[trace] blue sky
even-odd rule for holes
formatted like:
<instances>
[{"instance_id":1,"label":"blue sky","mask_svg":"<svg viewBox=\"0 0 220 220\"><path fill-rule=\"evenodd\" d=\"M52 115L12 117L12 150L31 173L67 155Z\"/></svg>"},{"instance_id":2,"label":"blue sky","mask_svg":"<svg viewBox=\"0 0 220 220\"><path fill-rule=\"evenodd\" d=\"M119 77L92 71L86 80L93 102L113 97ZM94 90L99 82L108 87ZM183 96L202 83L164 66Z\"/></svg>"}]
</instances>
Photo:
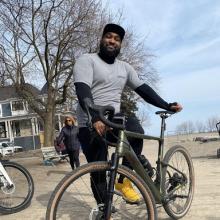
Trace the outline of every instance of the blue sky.
<instances>
[{"instance_id":1,"label":"blue sky","mask_svg":"<svg viewBox=\"0 0 220 220\"><path fill-rule=\"evenodd\" d=\"M183 1L175 0L138 0L134 1L130 0L111 0L109 3L111 9L119 8L123 8L124 14L124 26L132 25L140 36L147 36L146 42L146 46L156 57L154 65L159 73L161 80L159 86L161 96L169 102L176 101L180 102L184 108L182 112L169 119L167 131L173 131L178 124L190 120L194 122L201 120L204 122L209 118L217 115L220 119L220 1L216 0L187 0ZM151 117L151 127L146 129L147 133L158 134L159 120L155 117L153 113L158 108L150 107Z\"/></svg>"}]
</instances>

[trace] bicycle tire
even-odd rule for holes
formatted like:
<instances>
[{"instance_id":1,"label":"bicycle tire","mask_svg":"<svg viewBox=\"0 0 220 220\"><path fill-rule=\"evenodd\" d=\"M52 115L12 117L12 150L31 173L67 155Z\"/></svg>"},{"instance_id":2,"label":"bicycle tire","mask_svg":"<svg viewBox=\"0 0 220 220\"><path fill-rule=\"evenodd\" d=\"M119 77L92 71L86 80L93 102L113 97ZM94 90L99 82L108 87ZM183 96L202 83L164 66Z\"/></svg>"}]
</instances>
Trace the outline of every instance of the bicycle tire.
<instances>
[{"instance_id":1,"label":"bicycle tire","mask_svg":"<svg viewBox=\"0 0 220 220\"><path fill-rule=\"evenodd\" d=\"M186 149L179 145L177 145L170 148L165 155L163 162L170 165L184 173L187 178L187 180L179 173L170 167L168 166L163 166L162 171L162 182L161 186L162 194L165 195L167 194L169 189L174 191L172 194L173 198L169 201L163 203L163 206L168 215L174 219L179 219L186 215L191 205L193 199L195 184L195 178L193 164L190 155ZM185 168L180 168L181 163L186 165L188 170L186 172ZM178 154L182 155L181 156L181 160L178 160L174 157ZM184 205L182 206L178 205L178 201ZM181 179L184 182L180 183ZM175 159L173 163L173 158ZM173 164L176 162L178 164ZM186 201L183 203L181 202Z\"/></svg>"},{"instance_id":2,"label":"bicycle tire","mask_svg":"<svg viewBox=\"0 0 220 220\"><path fill-rule=\"evenodd\" d=\"M88 192L81 191L84 189L89 190L90 186L86 187L81 187L81 183L84 183L84 180L89 178L84 176L93 172L97 172L109 171L110 167L109 163L105 162L94 162L82 166L71 172L64 177L59 183L56 187L51 196L48 203L46 215L46 220L68 219L68 217L75 220L82 219L88 219L88 211L83 208L88 206L89 210L93 204L88 197ZM153 197L149 189L140 177L129 169L123 166L119 166L117 173L123 175L127 178L131 180L131 181L140 191L143 197L149 216L149 218L145 217L145 213L141 219L146 219L153 220L157 219L157 214L155 202ZM61 211L61 214L57 214L59 203L63 203L65 208L70 205L71 209L71 213L67 215L67 211ZM74 183L80 185L80 189L73 193L69 191L65 193L68 189L68 187L73 187ZM133 216L132 210L129 210L133 218L129 218L126 212L123 211L123 215L126 215L126 219L134 219L134 214ZM70 204L70 199L72 203L81 204L80 208L75 208ZM86 196L86 201L81 202L76 198L81 198L81 196ZM123 207L128 205L125 202L120 204L120 208L125 208ZM71 198L63 199L64 194ZM130 206L135 208L136 205L132 205ZM138 216L135 216L135 219L138 219ZM72 213L74 209L76 213ZM78 179L81 182L77 183ZM77 210L82 209L79 211Z\"/></svg>"},{"instance_id":3,"label":"bicycle tire","mask_svg":"<svg viewBox=\"0 0 220 220\"><path fill-rule=\"evenodd\" d=\"M30 205L34 192L34 183L31 175L27 169L26 169L21 165L17 163L9 161L2 161L1 163L6 170L13 183L14 184L12 188L8 188L0 187L0 213L5 214L10 214L18 212L26 208ZM7 199L6 201L3 199ZM3 176L0 177L3 178ZM24 195L21 194L24 193Z\"/></svg>"}]
</instances>

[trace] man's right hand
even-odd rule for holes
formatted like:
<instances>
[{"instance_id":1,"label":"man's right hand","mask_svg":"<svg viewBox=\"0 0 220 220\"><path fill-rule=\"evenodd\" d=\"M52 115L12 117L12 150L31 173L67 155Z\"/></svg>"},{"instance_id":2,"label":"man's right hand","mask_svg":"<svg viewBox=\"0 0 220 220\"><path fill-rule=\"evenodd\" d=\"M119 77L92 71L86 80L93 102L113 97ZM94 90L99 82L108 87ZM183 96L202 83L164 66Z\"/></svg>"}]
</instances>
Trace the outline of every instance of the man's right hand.
<instances>
[{"instance_id":1,"label":"man's right hand","mask_svg":"<svg viewBox=\"0 0 220 220\"><path fill-rule=\"evenodd\" d=\"M107 129L105 128L107 128L105 124L101 121L96 121L93 125L93 126L98 134L101 136L104 134Z\"/></svg>"}]
</instances>

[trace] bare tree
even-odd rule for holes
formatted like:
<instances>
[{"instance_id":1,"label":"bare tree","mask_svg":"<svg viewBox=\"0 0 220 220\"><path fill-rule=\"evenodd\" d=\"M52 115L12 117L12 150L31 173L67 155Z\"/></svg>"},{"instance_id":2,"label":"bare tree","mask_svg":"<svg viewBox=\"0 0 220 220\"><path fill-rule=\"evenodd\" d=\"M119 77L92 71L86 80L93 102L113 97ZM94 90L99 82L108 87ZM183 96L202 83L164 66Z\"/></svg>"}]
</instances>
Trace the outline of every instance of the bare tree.
<instances>
[{"instance_id":1,"label":"bare tree","mask_svg":"<svg viewBox=\"0 0 220 220\"><path fill-rule=\"evenodd\" d=\"M188 133L191 134L195 132L195 127L193 122L192 121L188 121L187 123L188 127Z\"/></svg>"},{"instance_id":2,"label":"bare tree","mask_svg":"<svg viewBox=\"0 0 220 220\"><path fill-rule=\"evenodd\" d=\"M115 14L110 13L101 5L101 1L95 0L77 0L73 1L63 0L50 0L46 1L40 0L4 0L0 2L0 22L1 26L0 35L0 63L3 64L0 71L2 75L4 70L5 79L10 79L11 83L16 86L17 91L23 98L27 100L31 108L40 116L44 123L44 134L45 146L51 146L53 143L53 136L54 118L56 106L64 103L68 96L73 97L73 91L67 89L68 87L73 88L72 81L72 68L77 57L84 52L93 52L97 51L103 26L108 22L112 21L119 22L122 18L122 14L119 10ZM138 70L142 77L153 83L153 79L157 79L156 75L150 73L144 67L149 66L147 61L150 56L144 51L143 44L138 41L132 33L128 30L125 42L125 49L121 57L132 64ZM44 100L34 97L27 83L34 82L45 84L48 98ZM146 65L142 64L146 61Z\"/></svg>"},{"instance_id":3,"label":"bare tree","mask_svg":"<svg viewBox=\"0 0 220 220\"><path fill-rule=\"evenodd\" d=\"M194 132L195 130L195 129L194 125L192 121L187 121L182 123L176 127L176 133L179 134L190 134Z\"/></svg>"},{"instance_id":4,"label":"bare tree","mask_svg":"<svg viewBox=\"0 0 220 220\"><path fill-rule=\"evenodd\" d=\"M56 106L65 102L67 95L67 90L72 74L72 68L78 52L78 48L82 48L86 41L84 33L86 32L90 22L90 17L97 13L99 5L97 1L89 0L79 0L75 1L59 0L50 0L46 1L38 0L17 1L11 0L1 1L0 6L1 39L0 44L0 58L12 82L16 87L17 91L24 99L28 100L29 104L34 111L37 112L44 122L45 138L45 146L50 146L53 142L53 137L54 117ZM34 97L26 83L28 78L34 78L34 74L38 75L37 78L42 80L46 83L47 89L47 94L48 98L43 101Z\"/></svg>"},{"instance_id":5,"label":"bare tree","mask_svg":"<svg viewBox=\"0 0 220 220\"><path fill-rule=\"evenodd\" d=\"M198 133L205 132L206 128L206 127L202 121L196 121L195 126Z\"/></svg>"},{"instance_id":6,"label":"bare tree","mask_svg":"<svg viewBox=\"0 0 220 220\"><path fill-rule=\"evenodd\" d=\"M176 126L176 133L179 134L187 134L187 130L188 132L187 127L187 123L185 122L182 123Z\"/></svg>"},{"instance_id":7,"label":"bare tree","mask_svg":"<svg viewBox=\"0 0 220 220\"><path fill-rule=\"evenodd\" d=\"M207 128L208 132L212 132L216 131L216 123L220 121L220 118L217 116L213 116L209 118L208 117L206 124L207 124Z\"/></svg>"},{"instance_id":8,"label":"bare tree","mask_svg":"<svg viewBox=\"0 0 220 220\"><path fill-rule=\"evenodd\" d=\"M8 75L7 70L5 68L4 62L3 64L0 59L0 86L5 86L9 84L10 79Z\"/></svg>"},{"instance_id":9,"label":"bare tree","mask_svg":"<svg viewBox=\"0 0 220 220\"><path fill-rule=\"evenodd\" d=\"M150 118L149 114L145 108L140 108L137 115L140 121L140 124L144 127L149 127L151 125Z\"/></svg>"}]
</instances>

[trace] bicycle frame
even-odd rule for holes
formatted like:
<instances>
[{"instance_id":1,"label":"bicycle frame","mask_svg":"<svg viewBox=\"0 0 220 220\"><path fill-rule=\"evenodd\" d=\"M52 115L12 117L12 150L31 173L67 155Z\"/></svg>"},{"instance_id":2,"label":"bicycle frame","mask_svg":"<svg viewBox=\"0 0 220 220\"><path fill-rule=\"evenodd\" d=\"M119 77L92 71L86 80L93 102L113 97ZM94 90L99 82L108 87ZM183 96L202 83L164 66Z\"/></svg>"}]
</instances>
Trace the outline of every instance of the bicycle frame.
<instances>
[{"instance_id":1,"label":"bicycle frame","mask_svg":"<svg viewBox=\"0 0 220 220\"><path fill-rule=\"evenodd\" d=\"M116 148L115 152L112 159L112 169L114 169L118 164L119 160L121 157L125 157L132 165L134 170L144 181L147 184L151 191L156 201L156 202L161 204L163 201L163 196L160 191L161 175L162 165L168 166L162 162L164 154L163 152L164 146L164 136L165 126L166 128L165 119L169 116L165 115L159 115L162 119L161 126L161 130L160 137L151 136L143 134L122 130L119 131L119 139ZM154 140L159 142L158 156L157 165L157 173L156 180L159 184L157 187L151 178L150 178L130 145L127 139L127 137L132 137L142 139Z\"/></svg>"},{"instance_id":2,"label":"bicycle frame","mask_svg":"<svg viewBox=\"0 0 220 220\"><path fill-rule=\"evenodd\" d=\"M8 175L1 162L0 160L0 176L4 176L6 179L9 185L12 186L13 184L13 183Z\"/></svg>"}]
</instances>

